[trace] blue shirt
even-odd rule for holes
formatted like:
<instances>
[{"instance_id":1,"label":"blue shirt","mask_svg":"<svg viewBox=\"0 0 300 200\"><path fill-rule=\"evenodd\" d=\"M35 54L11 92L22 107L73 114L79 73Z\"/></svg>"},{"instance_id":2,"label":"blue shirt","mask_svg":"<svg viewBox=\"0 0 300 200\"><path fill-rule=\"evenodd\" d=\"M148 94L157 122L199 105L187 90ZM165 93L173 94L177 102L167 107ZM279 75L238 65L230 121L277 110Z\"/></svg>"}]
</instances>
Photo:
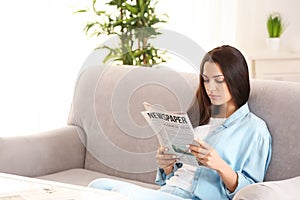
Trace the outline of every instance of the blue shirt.
<instances>
[{"instance_id":1,"label":"blue shirt","mask_svg":"<svg viewBox=\"0 0 300 200\"><path fill-rule=\"evenodd\" d=\"M250 184L263 181L266 172L270 162L272 150L271 144L272 140L266 124L264 121L249 111L248 103L246 103L225 120L225 122L205 138L205 142L213 146L220 156L238 175L238 184L234 192L231 193L224 184L216 171L205 167L198 167L193 180L193 199L210 200L215 200L232 199L235 194L242 188ZM179 162L174 165L173 172L167 175L163 173L162 169L157 169L156 183L164 187L166 180L173 176L175 171L181 166Z\"/></svg>"}]
</instances>

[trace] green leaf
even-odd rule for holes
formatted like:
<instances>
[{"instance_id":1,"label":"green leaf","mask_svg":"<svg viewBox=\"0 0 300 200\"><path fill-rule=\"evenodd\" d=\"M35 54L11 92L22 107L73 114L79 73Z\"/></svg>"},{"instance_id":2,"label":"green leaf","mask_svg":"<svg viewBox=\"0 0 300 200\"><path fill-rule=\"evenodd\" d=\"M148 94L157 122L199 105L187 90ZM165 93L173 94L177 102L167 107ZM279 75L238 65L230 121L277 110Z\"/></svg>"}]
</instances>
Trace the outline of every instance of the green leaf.
<instances>
[{"instance_id":1,"label":"green leaf","mask_svg":"<svg viewBox=\"0 0 300 200\"><path fill-rule=\"evenodd\" d=\"M122 0L113 0L109 2L106 4L113 6L121 7L123 2Z\"/></svg>"},{"instance_id":2,"label":"green leaf","mask_svg":"<svg viewBox=\"0 0 300 200\"><path fill-rule=\"evenodd\" d=\"M84 28L85 35L86 34L88 34L89 30L97 23L90 23L86 24L86 26Z\"/></svg>"},{"instance_id":3,"label":"green leaf","mask_svg":"<svg viewBox=\"0 0 300 200\"><path fill-rule=\"evenodd\" d=\"M269 35L269 37L273 37L273 21L271 16L269 16L267 23L267 27Z\"/></svg>"},{"instance_id":4,"label":"green leaf","mask_svg":"<svg viewBox=\"0 0 300 200\"><path fill-rule=\"evenodd\" d=\"M269 15L267 19L267 29L269 37L280 37L283 32L284 28L284 25L281 18L280 14L276 13L273 13Z\"/></svg>"},{"instance_id":5,"label":"green leaf","mask_svg":"<svg viewBox=\"0 0 300 200\"><path fill-rule=\"evenodd\" d=\"M127 3L125 5L126 7L131 13L136 14L138 13L138 8L131 5Z\"/></svg>"},{"instance_id":6,"label":"green leaf","mask_svg":"<svg viewBox=\"0 0 300 200\"><path fill-rule=\"evenodd\" d=\"M107 13L104 11L96 11L95 9L95 14L97 15L101 15Z\"/></svg>"},{"instance_id":7,"label":"green leaf","mask_svg":"<svg viewBox=\"0 0 300 200\"><path fill-rule=\"evenodd\" d=\"M78 10L74 12L73 13L73 14L80 13L89 12L89 10L87 9L81 9L83 10Z\"/></svg>"}]
</instances>

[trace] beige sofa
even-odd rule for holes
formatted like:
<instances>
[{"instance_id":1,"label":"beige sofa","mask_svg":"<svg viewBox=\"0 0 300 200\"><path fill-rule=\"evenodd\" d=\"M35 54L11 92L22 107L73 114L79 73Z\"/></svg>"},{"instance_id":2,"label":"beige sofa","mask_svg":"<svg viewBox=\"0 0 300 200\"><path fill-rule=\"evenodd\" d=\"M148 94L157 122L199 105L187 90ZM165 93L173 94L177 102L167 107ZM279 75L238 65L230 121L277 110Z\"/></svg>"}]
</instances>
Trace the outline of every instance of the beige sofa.
<instances>
[{"instance_id":1,"label":"beige sofa","mask_svg":"<svg viewBox=\"0 0 300 200\"><path fill-rule=\"evenodd\" d=\"M159 145L156 137L140 113L144 109L142 104L144 101L155 104L161 104L168 110L187 110L193 100L198 84L198 75L191 73L181 73L162 68L155 68L120 66L91 66L84 68L80 73L74 91L74 96L71 110L67 125L61 128L47 132L28 136L5 138L0 138L0 172L3 172L81 185L86 185L95 178L108 177L126 180L151 188L158 188L154 183L156 171L156 163L155 158L156 150ZM251 80L252 89L249 104L251 110L266 121L273 138L273 154L270 166L265 179L266 182L285 180L292 187L300 187L300 156L299 152L300 133L300 116L300 84L295 83ZM250 199L252 188L246 188L236 195L236 199ZM254 191L259 191L266 186L257 184ZM281 182L276 182L276 187L280 188Z\"/></svg>"}]
</instances>

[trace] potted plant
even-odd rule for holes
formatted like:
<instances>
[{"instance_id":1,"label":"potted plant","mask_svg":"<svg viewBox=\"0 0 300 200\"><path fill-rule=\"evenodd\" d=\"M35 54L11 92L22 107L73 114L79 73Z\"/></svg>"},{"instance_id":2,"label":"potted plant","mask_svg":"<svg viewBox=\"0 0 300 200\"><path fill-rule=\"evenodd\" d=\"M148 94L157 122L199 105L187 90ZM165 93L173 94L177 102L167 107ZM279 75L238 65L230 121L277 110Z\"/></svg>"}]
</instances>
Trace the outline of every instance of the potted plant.
<instances>
[{"instance_id":1,"label":"potted plant","mask_svg":"<svg viewBox=\"0 0 300 200\"><path fill-rule=\"evenodd\" d=\"M82 9L75 12L78 13L87 13L92 14L95 18L95 20L89 22L84 26L84 31L87 36L97 37L101 35L117 35L120 41L118 47L104 46L100 46L96 48L107 49L109 53L106 56L103 62L107 62L109 60L115 61L117 63L125 65L152 66L166 61L163 57L164 52L152 46L149 40L154 38L160 34L157 25L160 23L166 23L166 20L159 17L155 13L155 7L157 2L152 0L111 0L106 4L111 8L111 12L104 10L98 9L97 4L97 0L93 0L90 8Z\"/></svg>"},{"instance_id":2,"label":"potted plant","mask_svg":"<svg viewBox=\"0 0 300 200\"><path fill-rule=\"evenodd\" d=\"M266 23L268 34L267 43L271 50L279 50L280 46L280 37L284 31L285 27L280 14L278 13L270 13L267 19L267 23Z\"/></svg>"}]
</instances>

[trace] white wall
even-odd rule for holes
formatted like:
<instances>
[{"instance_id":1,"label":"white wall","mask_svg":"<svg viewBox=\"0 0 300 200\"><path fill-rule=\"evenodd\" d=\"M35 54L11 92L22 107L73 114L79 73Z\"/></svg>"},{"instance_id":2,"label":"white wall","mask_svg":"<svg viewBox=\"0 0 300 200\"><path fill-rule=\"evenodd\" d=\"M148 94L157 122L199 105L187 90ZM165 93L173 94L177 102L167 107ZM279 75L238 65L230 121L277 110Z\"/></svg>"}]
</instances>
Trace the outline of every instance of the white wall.
<instances>
[{"instance_id":1,"label":"white wall","mask_svg":"<svg viewBox=\"0 0 300 200\"><path fill-rule=\"evenodd\" d=\"M167 13L169 16L169 20L167 24L162 26L165 28L170 29L183 34L195 41L207 51L217 46L224 44L228 44L235 45L236 21L236 0L187 0L183 1L175 0L160 0L158 4L157 11L160 13Z\"/></svg>"},{"instance_id":2,"label":"white wall","mask_svg":"<svg viewBox=\"0 0 300 200\"><path fill-rule=\"evenodd\" d=\"M14 135L34 133L60 127L66 125L72 97L74 84L77 74L84 60L89 54L92 48L82 31L83 27L82 18L74 15L72 5L76 5L76 1L72 0L29 0L25 1L19 0L14 1L0 1L1 12L0 13L0 25L1 27L0 38L0 119L1 123L0 136L7 135L13 136Z\"/></svg>"},{"instance_id":3,"label":"white wall","mask_svg":"<svg viewBox=\"0 0 300 200\"><path fill-rule=\"evenodd\" d=\"M237 2L237 23L236 42L238 47L249 53L257 51L266 48L265 41L267 37L266 20L269 13L274 12L279 12L282 16L287 25L286 29L282 36L282 50L289 51L291 50L291 43L296 36L300 36L300 0L251 0L247 1L245 0L241 0Z\"/></svg>"},{"instance_id":4,"label":"white wall","mask_svg":"<svg viewBox=\"0 0 300 200\"><path fill-rule=\"evenodd\" d=\"M91 0L17 0L13 1L0 1L1 10L0 15L0 116L1 125L0 136L33 133L47 130L65 125L66 123L72 98L74 83L81 65L98 42L95 40L87 39L82 31L86 18L82 15L73 15L73 11L91 2ZM266 37L265 21L268 13L273 10L281 12L288 24L287 29L283 36L286 44L288 39L300 33L300 18L299 13L300 1L296 0L189 0L182 1L175 0L159 0L157 6L157 12L169 14L169 22L161 27L181 33L192 39L206 50L224 44L235 45L243 50L253 51L264 47L264 41Z\"/></svg>"},{"instance_id":5,"label":"white wall","mask_svg":"<svg viewBox=\"0 0 300 200\"><path fill-rule=\"evenodd\" d=\"M74 83L81 65L98 42L86 38L82 31L85 23L88 18L83 15L77 15L71 14L76 10L90 4L91 0L17 0L13 1L0 1L1 10L0 15L0 25L1 29L0 42L0 89L1 93L0 100L0 119L1 123L0 136L34 133L60 127L66 124L72 98ZM206 50L225 42L234 42L234 37L231 33L234 28L234 20L235 0L228 1L225 9L223 0L188 0L184 1L162 0L158 2L157 11L163 13L167 13L170 17L169 23L161 27L181 33L194 40ZM231 24L229 29L225 26L216 26L219 20L227 21L226 25Z\"/></svg>"}]
</instances>

